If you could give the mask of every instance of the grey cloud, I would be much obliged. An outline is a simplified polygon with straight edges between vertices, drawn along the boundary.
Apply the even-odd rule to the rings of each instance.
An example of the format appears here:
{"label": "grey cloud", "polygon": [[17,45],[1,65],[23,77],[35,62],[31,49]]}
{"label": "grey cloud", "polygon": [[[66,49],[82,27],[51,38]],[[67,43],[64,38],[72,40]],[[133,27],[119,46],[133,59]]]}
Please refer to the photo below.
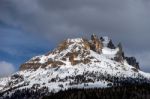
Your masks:
{"label": "grey cloud", "polygon": [[[40,35],[40,36],[50,40],[51,42],[55,43],[59,42],[65,38],[69,37],[86,36],[89,34],[95,33],[99,35],[106,35],[112,38],[115,43],[120,41],[124,44],[125,50],[129,53],[138,53],[146,51],[147,53],[150,49],[150,46],[148,46],[150,41],[150,1],[148,0],[62,0],[64,1],[56,0],[0,0],[0,20],[6,23],[15,27],[19,27],[28,33],[32,33],[36,35]],[[143,57],[143,54],[136,54],[137,58],[139,55]],[[147,60],[149,59],[144,59]],[[144,65],[146,64],[141,64]]]}
{"label": "grey cloud", "polygon": [[42,34],[51,35],[56,33],[61,35],[61,34],[66,32],[70,33],[85,32],[85,33],[92,32],[110,32],[123,35],[122,34],[134,32],[144,32],[150,29],[148,26],[150,22],[147,22],[149,18],[149,13],[147,16],[148,10],[148,6],[144,6],[149,3],[149,2],[145,4],[144,1],[138,0],[132,0],[134,1],[129,0],[123,1],[125,0],[100,0],[102,1],[96,0],[92,0],[94,1],[88,0],[79,0],[75,1],[69,0],[65,0],[61,2],[58,0],[14,0],[7,3],[10,8],[8,11],[9,12],[13,11],[14,16],[10,15],[10,19],[11,17],[17,21],[13,23],[17,23],[27,30],[41,33]]}
{"label": "grey cloud", "polygon": [[0,69],[1,67],[0,72],[0,77],[6,76],[10,75],[10,74],[15,72],[15,68],[14,65],[8,62],[4,61],[0,61]]}

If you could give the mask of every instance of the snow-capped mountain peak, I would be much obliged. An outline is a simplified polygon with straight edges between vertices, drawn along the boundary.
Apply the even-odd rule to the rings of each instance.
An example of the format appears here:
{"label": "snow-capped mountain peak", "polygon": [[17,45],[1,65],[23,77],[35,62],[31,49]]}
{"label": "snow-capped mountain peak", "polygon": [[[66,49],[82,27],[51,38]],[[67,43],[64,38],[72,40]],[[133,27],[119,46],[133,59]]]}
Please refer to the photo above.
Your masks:
{"label": "snow-capped mountain peak", "polygon": [[[143,82],[149,80],[150,78],[150,74],[142,72],[139,68],[139,67],[138,63],[134,57],[126,57],[123,51],[121,44],[120,44],[116,47],[108,37],[97,37],[96,35],[92,35],[90,40],[83,38],[68,39],[60,43],[56,49],[43,55],[33,57],[28,61],[20,66],[20,71],[19,71],[15,73],[11,76],[7,78],[1,78],[0,81],[0,88],[1,92],[5,95],[7,95],[6,92],[11,92],[8,94],[12,94],[15,90],[29,88],[32,90],[39,89],[41,89],[45,87],[48,87],[48,92],[56,92],[60,90],[68,89],[69,88],[84,88],[105,87],[109,87],[115,85],[117,79],[122,79],[119,81],[117,80],[117,83],[120,83],[125,80],[132,79],[144,79]],[[134,83],[137,80],[133,80]]]}

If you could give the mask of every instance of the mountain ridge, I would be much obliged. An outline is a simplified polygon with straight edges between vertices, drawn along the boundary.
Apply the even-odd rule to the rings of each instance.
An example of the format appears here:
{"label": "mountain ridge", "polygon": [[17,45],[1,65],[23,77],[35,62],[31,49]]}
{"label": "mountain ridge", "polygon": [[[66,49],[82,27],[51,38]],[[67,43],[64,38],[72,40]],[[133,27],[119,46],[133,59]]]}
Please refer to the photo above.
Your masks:
{"label": "mountain ridge", "polygon": [[[112,41],[105,37],[105,40],[101,37],[99,40],[97,36],[93,34],[91,37],[91,40],[87,41],[89,40],[82,38],[71,39],[68,39],[59,44],[57,48],[51,52],[50,52],[45,55],[46,56],[51,55],[49,54],[54,55],[56,53],[60,53],[61,51],[66,50],[68,46],[72,43],[77,42],[75,43],[83,44],[83,45],[79,47],[85,49],[85,51],[90,50],[94,51],[100,54],[101,53],[109,54],[108,55],[113,53],[113,51],[117,51],[114,53],[116,53],[116,57],[113,57],[113,59],[119,62],[124,61],[122,60],[126,60],[129,64],[133,66],[136,65],[135,67],[138,69],[139,69],[138,63],[134,57],[125,57],[124,54],[121,43],[120,42],[116,48],[115,46],[112,42]],[[25,67],[26,67],[25,65],[29,66],[29,69],[31,69],[29,65],[31,64],[33,66],[35,63],[35,68],[42,65],[42,62],[38,62],[38,61],[42,61],[42,59],[41,59],[37,56],[33,58],[24,64],[21,65],[20,70],[21,70]],[[71,62],[73,66],[74,62],[71,58],[76,57],[79,52],[78,50],[78,52],[72,49],[72,52],[66,54],[66,58],[68,56],[70,56],[69,59]],[[53,62],[51,58],[51,61],[49,57],[49,60],[46,61],[49,61],[51,63],[57,63],[53,65],[59,64],[57,65],[63,65],[63,62],[59,61]],[[107,51],[107,47],[111,49],[110,51]],[[66,60],[64,56],[62,60]],[[106,50],[104,50],[103,46],[104,46]],[[74,47],[76,47],[75,45]],[[47,65],[46,63],[45,65]],[[45,67],[44,65],[43,67]],[[102,51],[103,49],[103,52]],[[32,61],[34,62],[31,62]],[[131,62],[132,61],[134,62]],[[27,64],[28,63],[30,64]]]}

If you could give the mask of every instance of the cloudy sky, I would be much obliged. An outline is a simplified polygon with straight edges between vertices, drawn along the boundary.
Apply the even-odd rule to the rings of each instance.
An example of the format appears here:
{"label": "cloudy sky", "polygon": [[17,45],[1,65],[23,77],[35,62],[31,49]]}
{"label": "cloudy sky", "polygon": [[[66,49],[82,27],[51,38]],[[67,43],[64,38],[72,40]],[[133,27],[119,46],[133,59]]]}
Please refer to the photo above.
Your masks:
{"label": "cloudy sky", "polygon": [[78,37],[90,37],[90,35],[94,33],[100,36],[109,36],[115,43],[122,42],[126,55],[133,56],[137,57],[137,59],[140,63],[141,69],[147,72],[150,72],[149,59],[150,61],[150,44],[149,46],[150,38],[150,0],[0,0],[0,76],[6,75],[18,70],[20,64],[26,61],[32,57],[36,55],[42,54],[48,51],[53,49],[59,42],[67,38]]}

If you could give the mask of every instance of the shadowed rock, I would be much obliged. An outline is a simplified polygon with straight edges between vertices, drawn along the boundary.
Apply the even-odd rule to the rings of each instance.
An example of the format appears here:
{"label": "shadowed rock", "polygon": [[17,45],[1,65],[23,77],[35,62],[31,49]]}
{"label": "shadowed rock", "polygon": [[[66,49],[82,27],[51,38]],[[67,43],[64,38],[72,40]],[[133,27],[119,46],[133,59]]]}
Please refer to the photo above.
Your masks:
{"label": "shadowed rock", "polygon": [[124,53],[122,48],[122,44],[120,42],[117,47],[118,47],[119,50],[116,55],[115,60],[118,62],[122,62],[124,59]]}
{"label": "shadowed rock", "polygon": [[107,46],[108,48],[115,49],[116,48],[112,41],[113,40],[110,40]]}
{"label": "shadowed rock", "polygon": [[131,65],[137,69],[141,69],[139,67],[139,63],[137,62],[135,57],[125,57],[125,58],[129,65]]}

